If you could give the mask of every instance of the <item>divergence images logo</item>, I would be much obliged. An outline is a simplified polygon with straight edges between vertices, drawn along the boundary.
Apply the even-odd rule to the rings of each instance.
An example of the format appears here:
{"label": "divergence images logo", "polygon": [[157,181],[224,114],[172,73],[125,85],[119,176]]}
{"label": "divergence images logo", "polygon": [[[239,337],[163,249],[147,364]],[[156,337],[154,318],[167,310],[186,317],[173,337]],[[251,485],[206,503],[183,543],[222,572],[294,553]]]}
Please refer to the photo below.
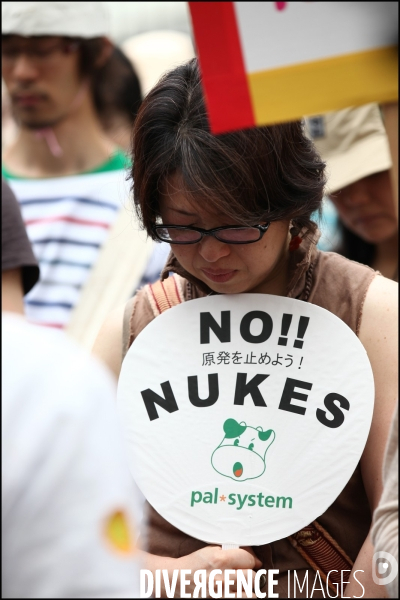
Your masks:
{"label": "divergence images logo", "polygon": [[265,459],[267,450],[275,440],[275,432],[271,429],[265,431],[259,426],[255,428],[247,425],[243,422],[239,423],[233,419],[227,419],[223,426],[225,436],[219,445],[214,451],[211,458],[211,463],[213,467],[219,474],[237,481],[245,481],[249,479],[255,479],[261,476],[265,470]]}

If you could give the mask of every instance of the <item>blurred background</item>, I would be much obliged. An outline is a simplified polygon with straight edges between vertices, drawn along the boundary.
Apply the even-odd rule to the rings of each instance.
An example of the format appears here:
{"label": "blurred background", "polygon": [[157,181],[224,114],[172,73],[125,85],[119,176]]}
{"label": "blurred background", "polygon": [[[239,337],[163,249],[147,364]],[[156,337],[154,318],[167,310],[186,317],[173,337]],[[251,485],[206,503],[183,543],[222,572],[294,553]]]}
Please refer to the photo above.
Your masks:
{"label": "blurred background", "polygon": [[188,5],[187,2],[105,2],[111,16],[111,38],[115,43],[120,44],[126,40],[130,36],[154,30],[168,30],[170,29],[191,35],[191,28]]}

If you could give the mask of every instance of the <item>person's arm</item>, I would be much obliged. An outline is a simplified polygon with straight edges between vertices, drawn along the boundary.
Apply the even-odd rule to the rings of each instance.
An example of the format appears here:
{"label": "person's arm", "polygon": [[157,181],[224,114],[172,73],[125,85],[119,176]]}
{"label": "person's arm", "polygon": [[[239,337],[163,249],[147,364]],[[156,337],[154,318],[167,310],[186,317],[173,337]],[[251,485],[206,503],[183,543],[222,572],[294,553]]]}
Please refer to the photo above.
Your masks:
{"label": "person's arm", "polygon": [[[378,504],[382,493],[382,467],[384,454],[392,417],[396,405],[398,376],[397,371],[397,306],[398,284],[378,275],[371,284],[366,296],[362,316],[359,337],[367,352],[373,371],[375,386],[375,404],[370,433],[361,460],[361,467],[363,480],[372,513]],[[374,551],[369,534],[355,562],[345,593],[346,597],[360,597],[360,586],[352,575],[359,569],[365,573],[357,573],[356,577],[365,588],[364,598],[387,597],[385,587],[375,584],[372,578],[372,560]]]}
{"label": "person's arm", "polygon": [[25,314],[24,307],[22,282],[21,273],[21,267],[13,269],[2,271],[2,311],[11,312],[23,315]]}
{"label": "person's arm", "polygon": [[[392,423],[385,458],[383,473],[383,493],[377,509],[374,514],[371,536],[375,552],[380,552],[389,553],[398,563],[398,547],[399,515],[398,492],[399,483],[398,478],[399,469],[398,462],[398,403],[396,409]],[[392,580],[393,571],[389,573],[384,572],[384,578],[388,573],[389,577],[385,585],[390,598],[399,598],[398,579],[398,574]],[[393,563],[391,569],[395,568]]]}

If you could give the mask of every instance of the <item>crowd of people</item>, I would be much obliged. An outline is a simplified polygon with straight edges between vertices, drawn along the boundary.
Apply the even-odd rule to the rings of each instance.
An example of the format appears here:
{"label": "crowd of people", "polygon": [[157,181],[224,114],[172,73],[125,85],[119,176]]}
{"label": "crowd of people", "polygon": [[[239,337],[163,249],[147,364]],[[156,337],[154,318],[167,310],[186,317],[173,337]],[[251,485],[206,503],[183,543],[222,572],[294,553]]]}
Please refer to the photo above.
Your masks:
{"label": "crowd of people", "polygon": [[[318,520],[353,564],[353,571],[364,570],[365,597],[381,597],[385,593],[372,576],[372,559],[377,550],[390,551],[397,559],[397,337],[398,219],[391,175],[392,161],[382,108],[374,104],[306,117],[301,121],[214,135],[210,131],[198,62],[188,35],[161,35],[164,56],[157,60],[154,34],[146,34],[117,47],[109,37],[109,20],[103,2],[5,2],[2,7],[2,74],[10,139],[3,144],[2,181],[3,461],[3,596],[8,597],[139,597],[139,569],[234,569],[279,569],[277,592],[285,598],[290,569],[303,577],[314,569],[287,538],[260,547],[224,550],[193,538],[173,527],[144,500],[129,471],[115,407],[116,385],[125,353],[140,333],[159,313],[149,295],[159,294],[160,306],[172,306],[169,289],[178,289],[180,302],[215,294],[259,293],[285,296],[318,305],[342,319],[358,337],[369,357],[375,380],[375,410],[368,440],[359,464],[342,493]],[[90,353],[70,338],[92,312],[96,340]],[[95,284],[96,272],[107,272],[103,295]],[[386,587],[390,597],[398,597],[397,578]],[[348,583],[346,597],[360,593]],[[123,232],[127,237],[123,253],[119,241]]]}

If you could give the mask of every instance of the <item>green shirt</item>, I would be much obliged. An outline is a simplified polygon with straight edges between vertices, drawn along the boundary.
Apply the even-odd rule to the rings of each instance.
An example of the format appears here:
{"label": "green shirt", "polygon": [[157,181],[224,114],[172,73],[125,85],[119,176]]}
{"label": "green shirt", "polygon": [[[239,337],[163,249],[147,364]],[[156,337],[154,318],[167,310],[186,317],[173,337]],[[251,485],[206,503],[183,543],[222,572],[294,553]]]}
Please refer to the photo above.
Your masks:
{"label": "green shirt", "polygon": [[[131,164],[128,156],[122,151],[122,150],[118,149],[111,155],[112,156],[99,166],[89,170],[74,174],[72,175],[79,175],[99,173],[103,172],[119,170],[128,168]],[[16,175],[11,172],[2,164],[2,176],[8,179],[34,179],[31,177],[23,177]],[[45,179],[49,177],[44,177],[39,179]]]}

